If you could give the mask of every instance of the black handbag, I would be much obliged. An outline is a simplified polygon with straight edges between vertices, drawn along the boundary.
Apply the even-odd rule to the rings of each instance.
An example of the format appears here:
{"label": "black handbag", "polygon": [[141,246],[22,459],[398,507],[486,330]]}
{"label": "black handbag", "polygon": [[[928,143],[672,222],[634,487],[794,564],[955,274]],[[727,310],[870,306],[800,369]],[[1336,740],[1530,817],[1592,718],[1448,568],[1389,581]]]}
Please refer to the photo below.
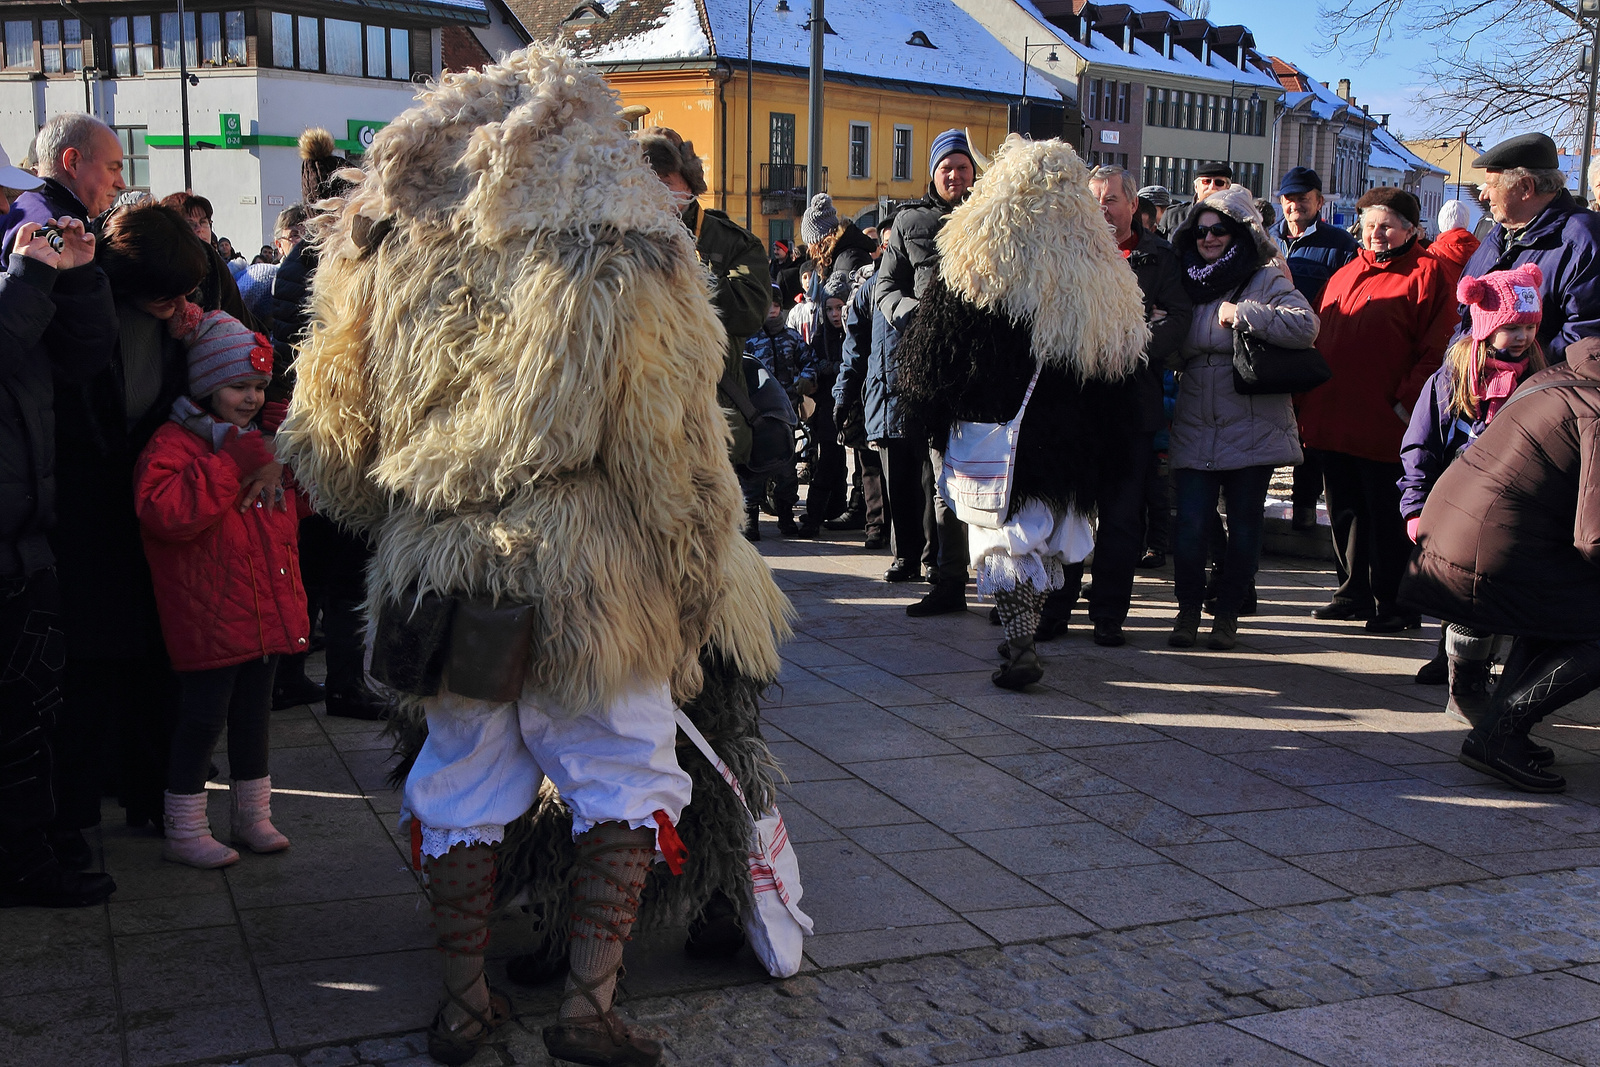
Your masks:
{"label": "black handbag", "polygon": [[[1308,392],[1332,378],[1332,372],[1325,359],[1315,347],[1292,349],[1272,344],[1253,334],[1241,323],[1235,322],[1233,334],[1233,383],[1235,391],[1240,395],[1291,394]],[[1242,284],[1234,293],[1232,302],[1236,303],[1246,285]]]}

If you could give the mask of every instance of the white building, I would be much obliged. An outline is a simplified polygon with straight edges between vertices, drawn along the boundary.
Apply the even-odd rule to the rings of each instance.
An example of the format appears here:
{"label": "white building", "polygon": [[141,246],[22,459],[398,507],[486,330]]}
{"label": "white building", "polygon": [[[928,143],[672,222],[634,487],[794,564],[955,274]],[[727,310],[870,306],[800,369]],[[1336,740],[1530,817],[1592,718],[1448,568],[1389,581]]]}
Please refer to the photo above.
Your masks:
{"label": "white building", "polygon": [[0,71],[0,144],[18,161],[40,125],[57,114],[88,111],[114,127],[124,143],[126,181],[159,197],[185,189],[179,39],[186,38],[191,189],[213,203],[215,231],[247,256],[270,239],[276,214],[300,198],[299,134],[310,125],[332,130],[342,153],[359,154],[374,132],[412,104],[418,80],[440,74],[447,34],[470,30],[481,54],[519,46],[517,35],[480,0],[412,0],[366,3],[325,0],[295,3],[289,11],[246,7],[185,9],[185,32],[180,35],[178,11],[135,0],[102,0],[80,4],[6,3],[4,10],[4,69]]}

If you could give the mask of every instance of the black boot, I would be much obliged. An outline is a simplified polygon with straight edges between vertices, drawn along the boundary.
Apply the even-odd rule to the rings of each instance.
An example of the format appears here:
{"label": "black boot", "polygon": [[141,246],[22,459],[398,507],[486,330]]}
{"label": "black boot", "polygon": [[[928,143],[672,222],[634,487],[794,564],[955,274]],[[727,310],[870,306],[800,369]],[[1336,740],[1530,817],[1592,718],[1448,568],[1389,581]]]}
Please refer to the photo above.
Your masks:
{"label": "black boot", "polygon": [[384,720],[390,717],[392,709],[388,702],[363,685],[350,690],[328,692],[325,699],[327,716],[370,721]]}
{"label": "black boot", "polygon": [[321,702],[325,696],[324,686],[308,678],[304,672],[308,653],[283,657],[274,680],[272,706],[274,711]]}
{"label": "black boot", "polygon": [[742,532],[747,541],[754,542],[759,542],[761,538],[759,528],[760,505],[750,505],[746,508],[744,525]]}
{"label": "black boot", "polygon": [[1020,643],[1008,641],[1004,647],[1006,662],[991,675],[993,683],[1002,688],[1017,691],[1039,681],[1043,675],[1043,669],[1032,640],[1025,640]]}
{"label": "black boot", "polygon": [[1476,728],[1464,739],[1459,759],[1464,765],[1497,778],[1520,790],[1535,793],[1558,793],[1564,791],[1566,783],[1564,778],[1535,764],[1520,737],[1495,734],[1481,738]]}
{"label": "black boot", "polygon": [[965,581],[960,583],[950,581],[936,584],[924,598],[906,608],[906,615],[913,617],[925,617],[962,611],[966,610]]}

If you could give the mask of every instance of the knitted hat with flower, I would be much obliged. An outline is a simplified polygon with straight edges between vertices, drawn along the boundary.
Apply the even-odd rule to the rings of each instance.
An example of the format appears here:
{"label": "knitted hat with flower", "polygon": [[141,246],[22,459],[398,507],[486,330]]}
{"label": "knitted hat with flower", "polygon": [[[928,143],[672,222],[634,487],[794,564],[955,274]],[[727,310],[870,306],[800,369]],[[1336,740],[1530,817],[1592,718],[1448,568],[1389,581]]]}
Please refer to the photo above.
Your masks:
{"label": "knitted hat with flower", "polygon": [[1470,308],[1472,325],[1471,336],[1476,341],[1486,341],[1501,327],[1523,324],[1538,324],[1543,316],[1540,291],[1544,275],[1538,265],[1530,262],[1506,271],[1491,272],[1480,277],[1463,276],[1458,284],[1457,295],[1459,303]]}
{"label": "knitted hat with flower", "polygon": [[209,397],[222,387],[246,381],[270,378],[273,366],[273,350],[269,341],[262,335],[249,330],[242,322],[222,311],[203,312],[198,306],[184,301],[168,322],[169,332],[186,346],[188,354],[189,395],[197,400]]}

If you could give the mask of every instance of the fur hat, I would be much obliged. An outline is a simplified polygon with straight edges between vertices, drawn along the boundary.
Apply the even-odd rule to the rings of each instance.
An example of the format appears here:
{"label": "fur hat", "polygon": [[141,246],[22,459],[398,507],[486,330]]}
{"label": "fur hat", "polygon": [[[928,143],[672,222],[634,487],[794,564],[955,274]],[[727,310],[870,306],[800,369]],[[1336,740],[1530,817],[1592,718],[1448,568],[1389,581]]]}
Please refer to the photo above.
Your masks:
{"label": "fur hat", "polygon": [[809,245],[818,242],[825,236],[834,232],[840,226],[840,220],[831,196],[824,192],[819,192],[811,200],[802,217],[800,225],[801,238]]}
{"label": "fur hat", "polygon": [[1251,192],[1247,187],[1235,183],[1225,190],[1211,195],[1196,203],[1179,228],[1172,236],[1175,247],[1182,241],[1192,245],[1200,214],[1209,209],[1243,226],[1254,240],[1258,255],[1258,265],[1267,265],[1279,256],[1279,250],[1267,233]]}
{"label": "fur hat", "polygon": [[1457,301],[1471,310],[1471,336],[1476,341],[1486,341],[1501,327],[1523,324],[1538,324],[1543,316],[1540,290],[1543,280],[1542,271],[1536,263],[1529,262],[1507,271],[1492,272],[1479,277],[1463,276],[1457,286]]}
{"label": "fur hat", "polygon": [[1088,187],[1088,170],[1074,151],[1058,139],[1031,141],[1013,133],[1007,137],[968,199],[951,213],[935,240],[941,254],[940,275],[950,289],[979,308],[1000,307],[1015,320],[1030,322],[1033,354],[1043,362],[1072,370],[1083,378],[1121,379],[1141,363],[1149,337],[1141,291],[1123,259]]}
{"label": "fur hat", "polygon": [[334,177],[338,171],[349,166],[348,160],[336,154],[334,136],[323,127],[307,128],[300,136],[298,144],[301,160],[302,201],[307,204],[342,195],[349,187],[349,182]]}
{"label": "fur hat", "polygon": [[1361,196],[1356,205],[1358,215],[1369,207],[1381,207],[1389,209],[1406,220],[1414,230],[1420,223],[1420,206],[1415,196],[1409,192],[1398,187],[1380,186],[1372,189]]}
{"label": "fur hat", "polygon": [[198,306],[185,301],[168,321],[169,332],[187,348],[189,395],[196,400],[210,396],[222,387],[245,381],[269,378],[273,367],[273,348],[265,337],[248,329],[237,319],[220,310],[203,313]]}
{"label": "fur hat", "polygon": [[660,178],[678,173],[695,196],[701,196],[707,189],[702,162],[696,154],[692,142],[686,141],[674,130],[666,127],[653,127],[639,132],[637,138],[651,167]]}

